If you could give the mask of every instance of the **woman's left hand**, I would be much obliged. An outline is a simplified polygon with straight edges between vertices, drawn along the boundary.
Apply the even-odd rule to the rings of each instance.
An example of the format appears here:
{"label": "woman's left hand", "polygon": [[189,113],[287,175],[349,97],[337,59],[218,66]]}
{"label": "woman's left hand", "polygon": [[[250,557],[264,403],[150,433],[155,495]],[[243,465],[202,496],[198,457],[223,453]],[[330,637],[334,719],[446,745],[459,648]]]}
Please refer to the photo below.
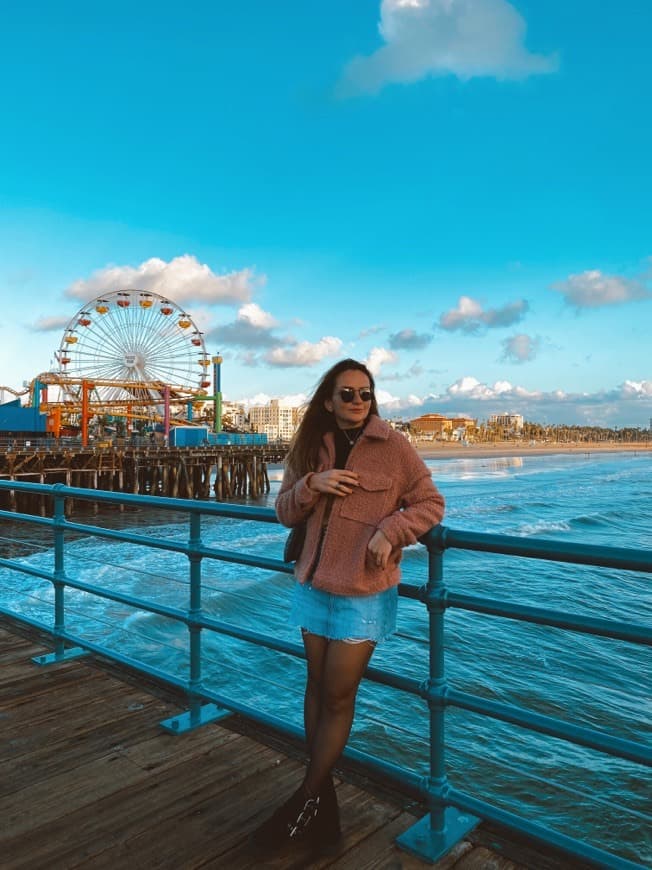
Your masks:
{"label": "woman's left hand", "polygon": [[381,530],[377,530],[371,538],[367,547],[372,559],[378,568],[386,568],[389,557],[392,551],[392,546]]}

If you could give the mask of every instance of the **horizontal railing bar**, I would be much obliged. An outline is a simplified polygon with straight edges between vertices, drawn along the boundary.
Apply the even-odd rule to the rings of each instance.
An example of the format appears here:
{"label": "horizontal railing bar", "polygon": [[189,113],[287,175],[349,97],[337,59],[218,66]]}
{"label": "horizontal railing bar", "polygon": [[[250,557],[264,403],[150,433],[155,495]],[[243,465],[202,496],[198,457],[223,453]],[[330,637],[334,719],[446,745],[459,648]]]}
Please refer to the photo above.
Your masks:
{"label": "horizontal railing bar", "polygon": [[259,557],[248,553],[199,545],[191,545],[186,541],[172,541],[122,530],[110,529],[66,521],[58,524],[63,530],[84,533],[98,537],[161,550],[175,552],[188,556],[194,556],[232,563],[240,564],[283,573],[293,573],[293,565],[280,559],[271,559],[267,557]]}
{"label": "horizontal railing bar", "polygon": [[560,628],[569,629],[574,631],[647,645],[652,645],[652,629],[644,625],[609,620],[543,608],[522,605],[449,591],[445,596],[445,605],[471,611]]}
{"label": "horizontal railing bar", "polygon": [[132,544],[160,550],[176,552],[188,556],[191,551],[187,539],[181,540],[172,540],[151,536],[146,537],[142,534],[136,533],[126,530],[105,528],[92,525],[72,522],[65,520],[58,523],[58,528],[66,532],[82,533],[87,535],[105,539],[118,541],[122,543]]}
{"label": "horizontal railing bar", "polygon": [[398,592],[400,596],[416,601],[423,602],[423,597],[425,588],[425,585],[416,585],[412,583],[400,582],[398,586]]}
{"label": "horizontal railing bar", "polygon": [[652,766],[652,751],[643,744],[621,738],[617,738],[602,732],[564,722],[560,720],[508,704],[492,701],[451,688],[444,694],[444,703],[517,725],[526,729],[564,740],[645,765]]}
{"label": "horizontal railing bar", "polygon": [[423,697],[423,681],[401,675],[393,672],[389,672],[374,666],[369,666],[365,673],[365,678],[370,679],[383,685],[407,692],[419,697]]}
{"label": "horizontal railing bar", "polygon": [[[422,798],[427,792],[427,779],[412,771],[407,770],[347,745],[343,753],[344,757],[374,769],[378,773],[388,777],[397,785],[404,787],[414,798]],[[263,713],[258,709],[244,703],[227,698],[218,692],[207,689],[202,686],[200,690],[201,697],[240,714],[269,727],[305,742],[305,733],[303,728],[294,725],[285,720],[268,713]]]}
{"label": "horizontal railing bar", "polygon": [[343,753],[344,757],[362,765],[366,768],[372,770],[377,774],[388,779],[417,800],[423,800],[428,794],[428,783],[427,778],[413,771],[402,768],[390,762],[357,749],[347,746]]}
{"label": "horizontal railing bar", "polygon": [[[640,550],[555,541],[538,538],[531,538],[456,530],[446,526],[436,526],[420,539],[429,546],[483,551],[556,561],[577,563],[652,572],[652,554]],[[269,508],[217,503],[213,501],[193,500],[126,493],[67,486],[63,484],[43,484],[0,480],[0,489],[4,489],[46,494],[114,504],[148,505],[166,510],[272,523],[278,523],[274,510]],[[7,511],[14,519],[20,516]]]}
{"label": "horizontal railing bar", "polygon": [[[194,624],[245,641],[269,648],[301,658],[305,658],[303,646],[274,638],[209,617],[203,617],[193,620]],[[377,667],[369,666],[365,673],[365,678],[378,683],[419,696],[423,695],[423,685],[421,681],[383,670]]]}
{"label": "horizontal railing bar", "polygon": [[100,598],[124,604],[137,609],[162,616],[187,624],[192,621],[187,611],[165,605],[155,603],[150,600],[127,594],[103,589],[87,583],[66,577],[63,582],[68,587],[92,594]]}
{"label": "horizontal railing bar", "polygon": [[[414,772],[410,771],[354,748],[348,745],[344,750],[343,757],[373,769],[378,773],[389,778],[397,785],[402,787],[411,795],[416,798],[422,798],[427,792],[427,780]],[[220,693],[202,688],[200,693],[202,697],[220,706],[245,716],[257,722],[301,741],[305,741],[305,734],[304,729],[271,714],[263,713],[258,709],[244,703],[225,697]]]}
{"label": "horizontal railing bar", "polygon": [[194,624],[234,638],[268,648],[300,658],[305,658],[303,646],[293,642],[280,640],[249,629],[239,627],[226,622],[202,615],[202,617],[194,620]]}
{"label": "horizontal railing bar", "polygon": [[104,659],[108,659],[138,672],[145,674],[170,685],[188,694],[190,690],[187,682],[168,673],[124,654],[103,647],[91,641],[86,640],[68,631],[54,633],[49,629],[55,639],[66,641],[75,645]]}
{"label": "horizontal railing bar", "polygon": [[597,867],[613,870],[642,870],[643,866],[600,849],[536,822],[529,821],[516,814],[493,805],[454,788],[450,788],[447,794],[447,802],[482,819],[511,829],[547,846],[552,846],[574,857],[588,862]]}
{"label": "horizontal railing bar", "polygon": [[284,573],[293,574],[294,567],[291,563],[287,563],[280,559],[264,557],[258,557],[252,554],[216,548],[212,548],[204,546],[194,548],[193,552],[203,557],[231,563],[238,563],[253,567]]}
{"label": "horizontal railing bar", "polygon": [[0,616],[5,616],[12,620],[14,620],[46,633],[51,636],[53,640],[55,639],[52,624],[47,624],[33,618],[9,609],[1,605],[0,606]]}
{"label": "horizontal railing bar", "polygon": [[198,513],[242,520],[249,520],[261,522],[278,523],[277,516],[272,508],[252,507],[244,505],[228,504],[206,500],[176,498],[146,494],[123,493],[107,490],[99,490],[77,487],[70,487],[60,483],[54,484],[44,484],[15,481],[0,480],[0,490],[13,490],[55,496],[100,503],[133,505],[137,506],[145,504],[151,507],[188,513]]}
{"label": "horizontal railing bar", "polygon": [[16,613],[0,605],[0,614],[19,621],[49,635],[53,641],[62,640],[95,654],[101,658],[110,660],[123,665],[139,673],[144,673],[181,690],[186,694],[188,691],[188,686],[186,682],[167,673],[123,654],[107,649],[67,631],[54,633],[52,626],[30,617]]}
{"label": "horizontal railing bar", "polygon": [[4,510],[0,510],[0,519],[8,520],[13,522],[20,521],[35,525],[54,527],[54,520],[50,517],[44,517]]}
{"label": "horizontal railing bar", "polygon": [[21,573],[41,579],[53,582],[54,580],[53,572],[43,570],[12,560],[0,558],[0,567],[5,567],[11,570],[15,570]]}
{"label": "horizontal railing bar", "polygon": [[433,549],[462,549],[562,562],[617,568],[652,573],[652,552],[634,549],[582,544],[575,542],[564,542],[538,538],[525,538],[501,534],[481,533],[458,530],[438,525],[420,539]]}

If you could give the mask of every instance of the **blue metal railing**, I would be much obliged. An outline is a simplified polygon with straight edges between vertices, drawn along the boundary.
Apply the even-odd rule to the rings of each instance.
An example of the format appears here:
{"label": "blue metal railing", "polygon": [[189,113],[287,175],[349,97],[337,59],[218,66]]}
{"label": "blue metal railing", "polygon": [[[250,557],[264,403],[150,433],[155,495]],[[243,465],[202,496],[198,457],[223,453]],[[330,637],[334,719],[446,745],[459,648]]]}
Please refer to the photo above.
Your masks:
{"label": "blue metal railing", "polygon": [[[52,634],[55,652],[35,659],[41,665],[93,652],[152,676],[182,690],[188,698],[188,712],[160,724],[178,734],[235,711],[301,740],[302,730],[289,721],[204,686],[202,682],[202,632],[206,630],[302,658],[302,646],[205,615],[202,609],[202,562],[206,559],[237,563],[259,569],[290,574],[293,567],[280,560],[203,545],[201,534],[202,517],[217,517],[276,524],[272,509],[116,493],[0,480],[0,489],[27,494],[52,496],[54,505],[52,518],[0,510],[0,518],[52,530],[53,564],[51,569],[38,568],[19,559],[0,558],[0,567],[50,582],[54,588],[53,623],[49,625],[3,605],[0,612]],[[349,746],[344,755],[391,779],[396,785],[427,804],[429,813],[398,839],[400,846],[432,862],[450,850],[480,819],[490,821],[597,867],[630,868],[642,866],[491,804],[450,785],[446,774],[445,723],[447,708],[455,707],[642,765],[652,766],[650,746],[523,708],[460,691],[448,685],[444,657],[444,626],[447,609],[454,608],[639,644],[652,645],[652,628],[641,624],[587,616],[453,592],[445,587],[443,572],[445,550],[456,549],[652,573],[652,553],[645,551],[459,531],[442,526],[433,528],[422,540],[428,549],[428,579],[422,587],[401,583],[400,595],[424,603],[429,618],[429,677],[424,681],[373,666],[368,669],[367,679],[423,698],[429,710],[429,775],[425,776]],[[66,629],[65,595],[66,587],[175,620],[188,628],[188,679],[172,675],[124,653],[116,651]],[[75,579],[66,574],[65,536],[73,533],[185,555],[188,561],[189,607],[172,607],[143,597]],[[71,521],[65,517],[65,498],[187,514],[189,523],[188,540],[182,541]]]}

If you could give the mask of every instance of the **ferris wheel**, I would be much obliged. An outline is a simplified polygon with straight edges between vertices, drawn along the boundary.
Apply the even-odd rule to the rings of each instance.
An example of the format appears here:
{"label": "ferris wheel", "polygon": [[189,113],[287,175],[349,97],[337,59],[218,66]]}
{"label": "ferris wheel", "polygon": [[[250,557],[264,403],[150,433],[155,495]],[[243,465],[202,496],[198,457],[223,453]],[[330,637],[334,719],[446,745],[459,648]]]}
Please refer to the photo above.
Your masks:
{"label": "ferris wheel", "polygon": [[155,293],[129,289],[105,294],[86,304],[67,324],[56,357],[71,398],[80,398],[82,381],[99,382],[95,393],[108,401],[160,402],[166,386],[177,396],[197,394],[210,386],[209,371],[210,360],[206,351],[202,334],[190,316],[170,300]]}

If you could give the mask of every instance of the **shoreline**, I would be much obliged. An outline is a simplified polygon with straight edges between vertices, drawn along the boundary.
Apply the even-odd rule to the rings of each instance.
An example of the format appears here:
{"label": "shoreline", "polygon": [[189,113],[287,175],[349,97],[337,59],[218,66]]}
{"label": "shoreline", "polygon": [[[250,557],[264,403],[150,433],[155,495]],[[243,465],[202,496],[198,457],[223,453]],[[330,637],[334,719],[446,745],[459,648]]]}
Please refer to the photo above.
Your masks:
{"label": "shoreline", "polygon": [[595,453],[630,453],[652,455],[652,442],[640,443],[631,442],[619,443],[588,442],[580,444],[555,443],[530,445],[513,442],[501,442],[493,444],[477,444],[463,445],[456,443],[416,441],[412,443],[423,460],[471,458],[530,456],[539,456],[565,454],[588,455]]}

